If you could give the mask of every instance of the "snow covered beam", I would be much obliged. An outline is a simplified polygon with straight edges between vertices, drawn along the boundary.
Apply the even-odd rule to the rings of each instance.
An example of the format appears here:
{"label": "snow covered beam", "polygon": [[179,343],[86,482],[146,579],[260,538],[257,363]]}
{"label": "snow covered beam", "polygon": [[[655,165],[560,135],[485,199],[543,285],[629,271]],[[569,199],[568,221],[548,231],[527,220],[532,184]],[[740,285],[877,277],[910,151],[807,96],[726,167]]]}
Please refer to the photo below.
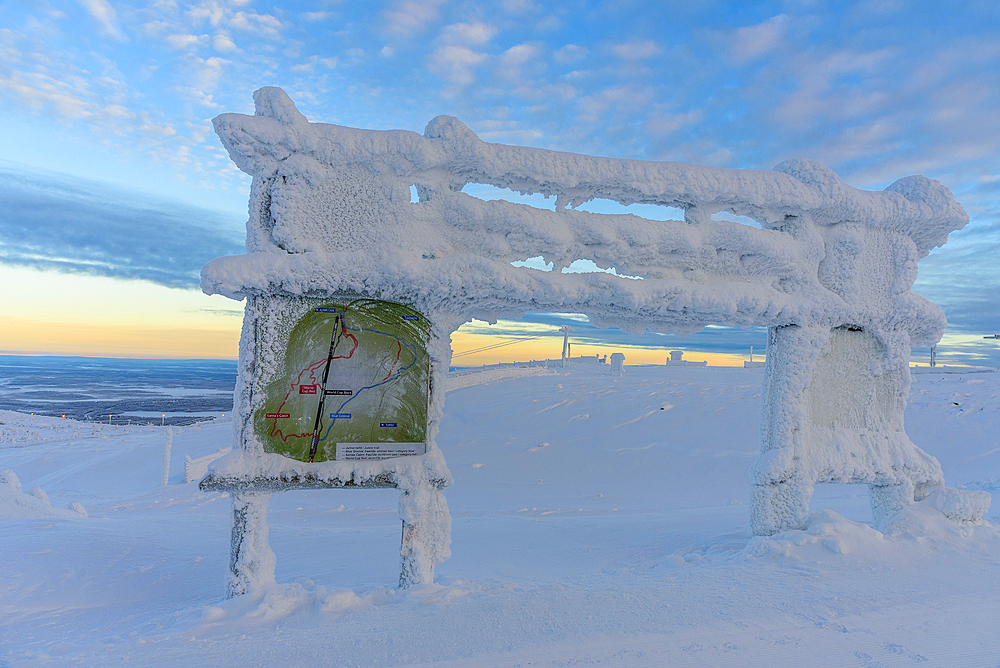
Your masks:
{"label": "snow covered beam", "polygon": [[[452,481],[433,439],[442,413],[450,334],[469,318],[519,317],[528,311],[583,312],[598,326],[684,334],[713,323],[770,328],[761,415],[761,455],[750,472],[753,532],[766,535],[803,526],[814,484],[832,482],[869,484],[877,524],[944,482],[940,465],[911,442],[903,429],[910,345],[936,343],[947,324],[941,309],[912,291],[918,261],[969,219],[943,184],[920,176],[903,177],[879,193],[854,189],[818,162],[793,158],[768,171],[723,169],[675,163],[612,159],[483,142],[459,120],[443,116],[431,120],[424,133],[364,130],[308,121],[280,88],[262,88],[255,93],[256,115],[224,114],[214,119],[215,130],[239,168],[252,176],[246,255],[214,259],[202,269],[203,291],[247,300],[237,391],[236,450],[218,463],[204,484],[264,492],[296,486],[374,485],[392,467],[402,493],[400,511],[404,527],[402,582],[425,582],[448,553],[450,519],[441,489]],[[252,429],[268,379],[276,378],[292,321],[321,299],[366,298],[408,305],[427,316],[433,327],[427,349],[431,362],[427,453],[408,463],[399,457],[380,474],[333,462],[325,470],[266,451]],[[573,209],[594,198],[683,209],[683,220],[653,221],[631,215],[594,214]],[[482,201],[461,191],[470,182],[556,197],[554,212],[503,201]],[[606,274],[563,274],[557,269],[584,258],[642,280]],[[543,272],[510,264],[540,254],[557,270]],[[722,212],[751,218],[755,226],[715,219]]]}

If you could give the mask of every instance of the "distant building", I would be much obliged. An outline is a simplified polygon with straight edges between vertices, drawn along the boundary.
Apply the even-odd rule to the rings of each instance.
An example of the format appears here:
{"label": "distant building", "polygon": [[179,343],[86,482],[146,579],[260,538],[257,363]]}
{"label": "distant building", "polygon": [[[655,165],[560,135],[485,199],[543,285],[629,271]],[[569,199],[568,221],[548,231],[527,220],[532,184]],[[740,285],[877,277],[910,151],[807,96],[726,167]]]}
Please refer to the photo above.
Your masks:
{"label": "distant building", "polygon": [[666,360],[665,365],[670,366],[707,366],[707,361],[696,362],[683,360],[683,351],[675,350],[669,353],[670,357]]}
{"label": "distant building", "polygon": [[611,353],[611,372],[613,376],[620,376],[623,372],[623,365],[625,358],[624,354],[619,352]]}

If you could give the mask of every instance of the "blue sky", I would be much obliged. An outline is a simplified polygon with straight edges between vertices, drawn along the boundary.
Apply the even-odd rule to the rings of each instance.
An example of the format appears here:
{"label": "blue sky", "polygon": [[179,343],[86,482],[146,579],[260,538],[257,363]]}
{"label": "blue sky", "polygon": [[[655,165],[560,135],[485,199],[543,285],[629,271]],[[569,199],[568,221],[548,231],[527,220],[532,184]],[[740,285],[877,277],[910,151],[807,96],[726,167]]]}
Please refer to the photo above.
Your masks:
{"label": "blue sky", "polygon": [[[921,173],[948,185],[972,217],[971,224],[921,263],[917,290],[943,306],[952,325],[940,349],[960,360],[1000,362],[1000,345],[980,338],[1000,329],[1000,56],[1000,4],[993,2],[676,2],[464,2],[432,1],[282,3],[82,0],[78,2],[11,2],[0,4],[0,182],[7,206],[0,214],[0,265],[19,280],[57,284],[84,274],[104,279],[108,290],[128,281],[196,293],[197,267],[212,256],[238,251],[243,236],[248,179],[234,167],[211,130],[210,118],[225,111],[252,113],[252,91],[263,85],[283,86],[309,119],[366,128],[402,128],[421,132],[428,119],[443,113],[459,117],[485,140],[592,154],[767,170],[790,156],[819,160],[859,188],[880,189],[902,176]],[[24,317],[55,319],[39,307]],[[0,302],[7,315],[18,305]]]}

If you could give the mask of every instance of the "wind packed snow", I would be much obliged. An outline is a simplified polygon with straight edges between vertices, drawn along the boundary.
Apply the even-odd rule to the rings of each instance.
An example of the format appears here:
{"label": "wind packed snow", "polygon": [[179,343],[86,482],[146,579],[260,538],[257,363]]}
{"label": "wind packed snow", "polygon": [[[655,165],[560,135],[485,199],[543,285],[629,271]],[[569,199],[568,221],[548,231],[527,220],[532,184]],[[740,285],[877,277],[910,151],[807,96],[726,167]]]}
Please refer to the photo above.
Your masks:
{"label": "wind packed snow", "polygon": [[36,486],[28,489],[26,493],[22,493],[22,487],[19,479],[12,469],[0,470],[0,518],[31,518],[54,517],[88,517],[85,509],[80,503],[75,501],[70,503],[67,509],[58,508],[53,506],[44,490]]}
{"label": "wind packed snow", "polygon": [[939,461],[960,496],[941,489],[900,511],[877,531],[864,485],[818,484],[804,526],[762,537],[751,535],[747,470],[757,457],[761,369],[627,366],[625,375],[613,378],[607,365],[579,366],[555,374],[499,379],[448,392],[437,441],[455,480],[446,492],[452,518],[452,557],[438,567],[435,584],[396,590],[401,529],[398,490],[290,491],[274,496],[267,517],[278,582],[250,595],[225,600],[231,505],[227,495],[184,483],[183,458],[208,456],[232,436],[229,422],[174,428],[168,486],[161,486],[165,428],[97,425],[0,412],[0,469],[13,471],[25,490],[39,486],[60,509],[73,501],[86,505],[88,517],[0,518],[0,664],[14,668],[45,665],[136,665],[541,666],[592,665],[625,666],[992,666],[1000,662],[999,516],[994,508],[977,520],[958,519],[984,507],[956,509],[953,503],[988,499],[1000,489],[1000,374],[920,374],[910,385],[905,419],[915,444]]}

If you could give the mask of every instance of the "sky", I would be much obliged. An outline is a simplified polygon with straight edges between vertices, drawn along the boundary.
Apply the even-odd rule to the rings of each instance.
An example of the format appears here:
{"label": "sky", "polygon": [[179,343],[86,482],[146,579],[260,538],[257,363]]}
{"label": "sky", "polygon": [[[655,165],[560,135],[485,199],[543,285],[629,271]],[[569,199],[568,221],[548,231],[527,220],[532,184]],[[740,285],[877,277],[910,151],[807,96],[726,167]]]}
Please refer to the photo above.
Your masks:
{"label": "sky", "polygon": [[[856,188],[879,190],[903,176],[919,173],[944,182],[971,216],[971,223],[921,262],[915,290],[942,306],[951,324],[937,350],[942,362],[1000,365],[1000,342],[982,339],[1000,327],[1000,3],[878,2],[577,2],[404,0],[381,2],[154,1],[149,2],[11,0],[0,4],[0,276],[0,352],[138,357],[236,357],[242,304],[199,293],[199,268],[212,257],[242,252],[249,181],[232,163],[211,129],[211,118],[223,112],[253,113],[252,92],[263,85],[281,85],[309,119],[361,128],[422,130],[438,114],[458,116],[484,140],[611,157],[677,161],[736,168],[767,169],[792,156],[819,160]],[[512,344],[455,358],[470,363],[559,356],[562,324],[572,325],[573,355],[626,351],[627,361],[662,361],[670,349],[685,349],[687,358],[734,364],[764,347],[765,331],[712,327],[695,336],[632,335],[596,329],[578,315],[530,314],[523,320],[468,324],[452,339],[456,354],[514,340]],[[926,361],[927,350],[914,349],[914,361]]]}

